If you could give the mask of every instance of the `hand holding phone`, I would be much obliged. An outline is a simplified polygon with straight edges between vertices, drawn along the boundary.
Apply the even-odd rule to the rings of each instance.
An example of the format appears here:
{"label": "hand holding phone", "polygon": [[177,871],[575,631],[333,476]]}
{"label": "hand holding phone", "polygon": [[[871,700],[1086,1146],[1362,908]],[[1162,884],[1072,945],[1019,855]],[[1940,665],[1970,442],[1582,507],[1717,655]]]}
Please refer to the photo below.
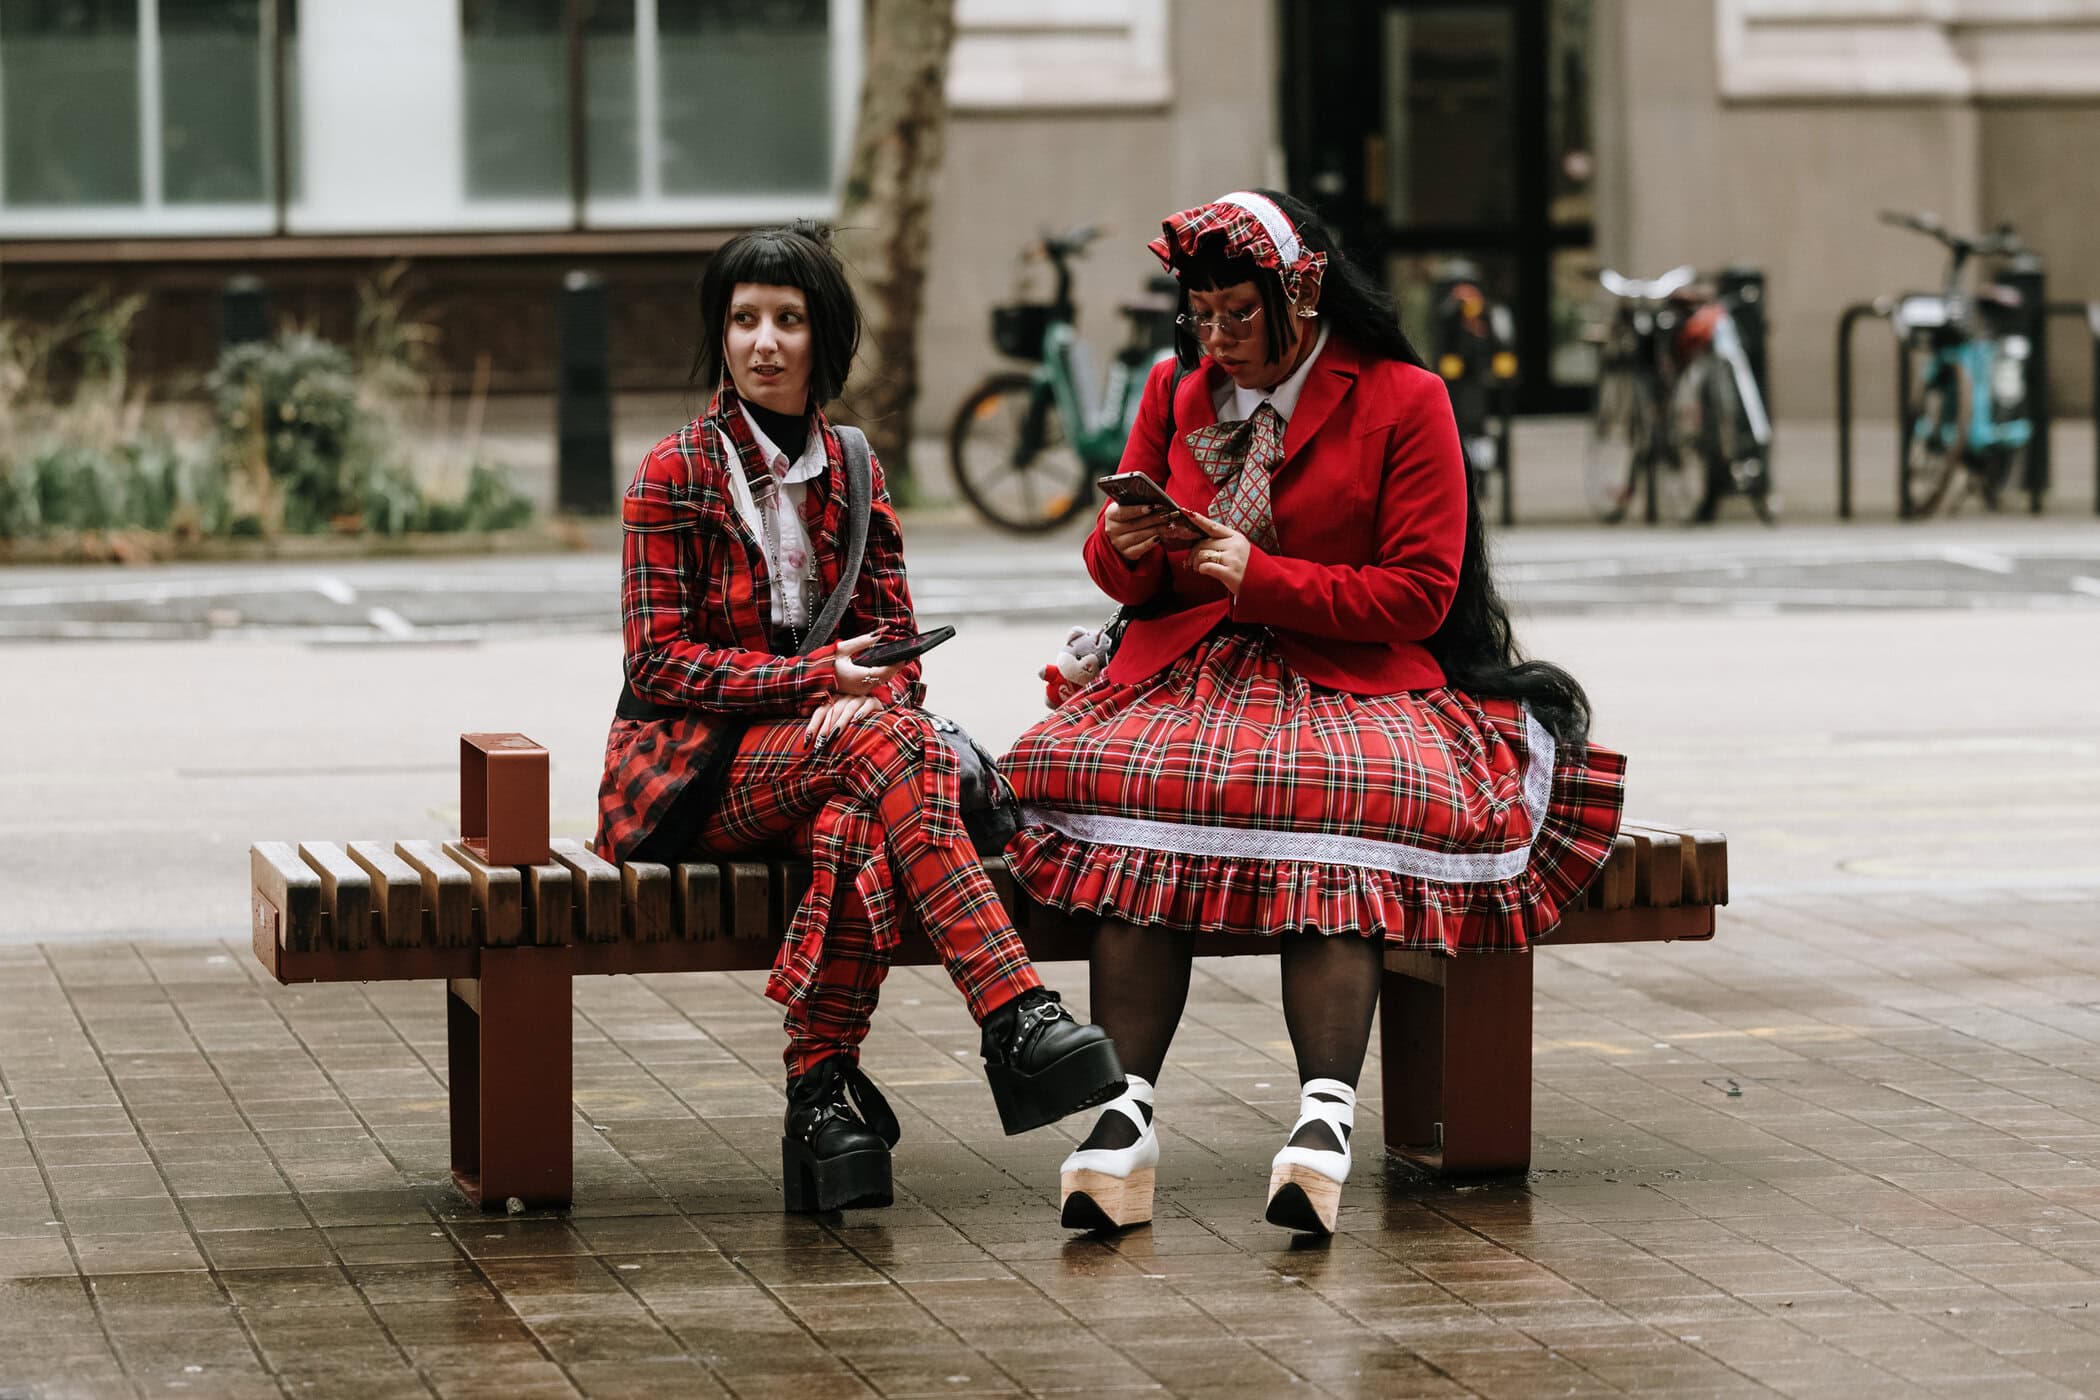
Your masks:
{"label": "hand holding phone", "polygon": [[[1171,544],[1185,544],[1204,537],[1190,512],[1175,501],[1156,480],[1140,472],[1126,472],[1097,478],[1097,483],[1106,495],[1125,512],[1157,512],[1138,527]],[[1111,543],[1128,557],[1133,557],[1125,547],[1126,542],[1112,539]]]}
{"label": "hand holding phone", "polygon": [[954,637],[956,630],[953,626],[942,626],[913,636],[875,644],[860,651],[851,658],[855,664],[870,669],[879,669],[901,664],[915,658]]}

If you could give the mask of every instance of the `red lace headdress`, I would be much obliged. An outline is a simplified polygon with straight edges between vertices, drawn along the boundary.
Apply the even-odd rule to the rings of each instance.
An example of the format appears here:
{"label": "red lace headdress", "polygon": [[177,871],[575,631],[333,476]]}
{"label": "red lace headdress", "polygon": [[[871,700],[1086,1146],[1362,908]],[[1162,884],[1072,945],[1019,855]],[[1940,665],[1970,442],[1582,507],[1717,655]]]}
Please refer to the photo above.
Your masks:
{"label": "red lace headdress", "polygon": [[1252,191],[1238,191],[1170,216],[1163,221],[1163,236],[1146,245],[1171,270],[1174,253],[1191,256],[1202,238],[1213,233],[1223,234],[1228,255],[1247,257],[1278,275],[1286,293],[1293,301],[1298,300],[1304,275],[1325,268],[1326,255],[1306,248],[1290,219],[1274,201]]}

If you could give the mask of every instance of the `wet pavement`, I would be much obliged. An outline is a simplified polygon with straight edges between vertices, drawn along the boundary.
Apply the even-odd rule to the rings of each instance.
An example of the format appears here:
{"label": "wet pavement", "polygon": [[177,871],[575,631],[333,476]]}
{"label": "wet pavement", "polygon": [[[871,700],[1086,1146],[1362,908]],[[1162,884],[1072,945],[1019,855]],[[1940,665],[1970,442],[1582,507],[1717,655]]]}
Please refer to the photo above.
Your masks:
{"label": "wet pavement", "polygon": [[896,973],[866,1057],[904,1120],[893,1209],[796,1219],[778,1208],[779,1029],[755,977],[686,975],[577,980],[576,1207],[567,1214],[484,1215],[466,1208],[447,1182],[442,991],[432,983],[277,988],[237,943],[0,949],[0,1396],[382,1396],[1475,1395],[2069,1396],[2100,1389],[2100,1000],[2089,895],[1770,899],[1726,911],[1713,944],[1559,950],[1539,955],[1535,1167],[1528,1180],[1452,1187],[1380,1161],[1376,1089],[1359,1110],[1357,1167],[1332,1241],[1290,1237],[1259,1220],[1268,1162],[1296,1110],[1272,962],[1205,963],[1159,1099],[1163,1152],[1156,1223],[1112,1239],[1072,1236],[1055,1223],[1055,1169],[1069,1132],[1000,1137],[965,1013],[932,969]]}
{"label": "wet pavement", "polygon": [[[1775,531],[1744,522],[1702,531],[1524,529],[1498,536],[1495,553],[1503,587],[1522,608],[1533,614],[1616,615],[1681,611],[1768,613],[1938,609],[2100,612],[2100,525],[2061,518],[2044,521],[1943,521],[1914,526],[1798,527]],[[614,549],[567,555],[344,560],[297,563],[149,565],[122,569],[43,567],[0,571],[0,640],[161,640],[292,641],[310,644],[445,644],[568,633],[613,632],[618,627],[619,561]],[[1108,607],[1083,571],[1077,527],[1042,537],[1003,537],[935,511],[910,520],[910,572],[916,607],[930,621],[1094,618]]]}

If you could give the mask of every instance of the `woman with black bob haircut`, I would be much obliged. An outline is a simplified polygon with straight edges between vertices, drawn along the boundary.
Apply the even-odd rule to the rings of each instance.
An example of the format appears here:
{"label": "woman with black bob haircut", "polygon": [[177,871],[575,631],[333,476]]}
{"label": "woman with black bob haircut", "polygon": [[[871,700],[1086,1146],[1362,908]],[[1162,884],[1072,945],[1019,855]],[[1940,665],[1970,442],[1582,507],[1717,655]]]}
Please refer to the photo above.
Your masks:
{"label": "woman with black bob haircut", "polygon": [[1275,190],[1244,190],[1168,217],[1151,249],[1180,282],[1179,357],[1153,371],[1120,467],[1156,480],[1195,520],[1107,503],[1083,550],[1090,574],[1131,619],[1104,673],[1020,739],[1004,765],[1024,804],[1024,827],[1008,851],[1015,878],[1039,902],[1103,919],[1092,958],[1092,1012],[1118,1044],[1128,1083],[1062,1167],[1063,1223],[1072,1228],[1116,1228],[1150,1219],[1158,1146],[1153,1089],[1186,1002],[1195,939],[1215,934],[1279,936],[1284,1012],[1302,1086],[1297,1119],[1269,1171],[1267,1219],[1297,1231],[1333,1232],[1349,1162],[1354,1103],[1388,946],[1452,953],[1521,948],[1553,923],[1606,859],[1619,822],[1624,758],[1588,742],[1589,704],[1565,670],[1521,657],[1490,573],[1483,526],[1445,389],[1401,332],[1389,297],[1339,249],[1311,208]]}
{"label": "woman with black bob haircut", "polygon": [[[908,917],[930,937],[978,1023],[993,1096],[1006,1132],[1017,1133],[1113,1097],[1125,1081],[1104,1033],[1078,1023],[1041,984],[961,821],[958,762],[919,706],[918,661],[878,667],[855,661],[872,644],[916,633],[898,520],[863,436],[829,423],[822,409],[847,382],[862,319],[825,227],[802,223],[739,235],[714,255],[702,279],[695,376],[713,395],[705,412],[650,451],[622,499],[624,684],[607,744],[596,849],[604,859],[667,862],[758,853],[807,855],[813,880],[788,929],[766,993],[786,1007],[787,1108],[782,1142],[785,1206],[803,1212],[890,1204],[897,1120],[857,1062],[889,960]],[[857,482],[865,482],[864,554],[848,583]]]}

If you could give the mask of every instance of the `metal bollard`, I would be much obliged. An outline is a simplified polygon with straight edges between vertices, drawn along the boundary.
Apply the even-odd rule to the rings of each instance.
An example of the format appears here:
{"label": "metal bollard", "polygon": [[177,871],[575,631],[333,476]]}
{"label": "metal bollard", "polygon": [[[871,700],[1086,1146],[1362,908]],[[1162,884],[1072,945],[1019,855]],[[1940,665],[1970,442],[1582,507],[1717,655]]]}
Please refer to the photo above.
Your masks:
{"label": "metal bollard", "polygon": [[220,354],[236,345],[269,339],[270,323],[267,292],[261,280],[251,274],[239,274],[230,279],[221,290],[218,311],[218,343]]}
{"label": "metal bollard", "polygon": [[613,414],[609,368],[609,299],[603,279],[590,271],[571,271],[564,279],[558,311],[557,504],[560,509],[588,514],[609,514],[614,508],[613,453]]}
{"label": "metal bollard", "polygon": [[2031,513],[2040,513],[2051,479],[2050,431],[2051,403],[2048,346],[2046,279],[2043,261],[2035,254],[2025,253],[2013,257],[1994,279],[2000,284],[2015,290],[2021,295],[2020,312],[2031,351],[2026,363],[2027,413],[2031,429],[2025,478],[2020,484],[2029,496]]}

